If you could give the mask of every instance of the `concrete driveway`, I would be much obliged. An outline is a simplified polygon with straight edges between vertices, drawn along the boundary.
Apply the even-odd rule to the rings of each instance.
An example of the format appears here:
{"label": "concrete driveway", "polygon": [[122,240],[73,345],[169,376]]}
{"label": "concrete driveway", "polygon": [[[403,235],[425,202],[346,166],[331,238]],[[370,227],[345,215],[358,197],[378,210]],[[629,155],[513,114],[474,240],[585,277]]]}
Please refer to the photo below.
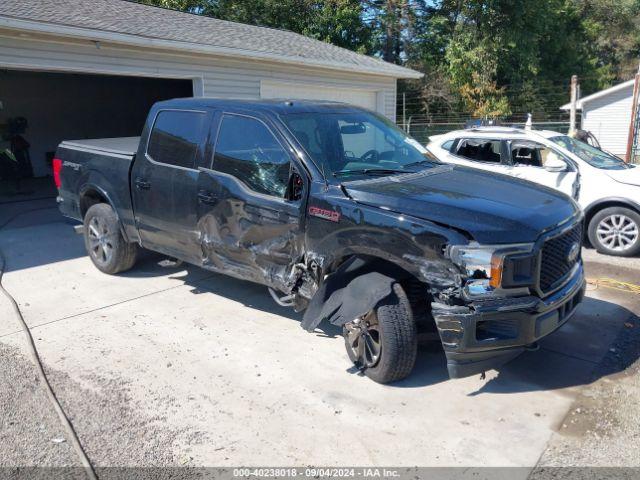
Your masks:
{"label": "concrete driveway", "polygon": [[[264,287],[193,268],[161,268],[155,255],[147,255],[133,271],[110,277],[99,272],[85,255],[82,240],[54,209],[29,212],[0,230],[0,246],[9,262],[3,283],[20,304],[54,388],[94,466],[238,466],[371,465],[416,466],[534,466],[583,386],[592,382],[595,368],[639,302],[622,307],[605,288],[591,289],[574,319],[543,342],[540,351],[526,353],[499,371],[487,372],[486,381],[477,377],[448,381],[442,351],[421,351],[413,376],[392,386],[381,386],[356,373],[349,363],[338,330],[309,334],[300,328],[300,315],[274,304]],[[75,457],[38,385],[24,346],[24,338],[5,301],[0,301],[0,374],[11,387],[0,394],[0,407],[5,414],[0,435],[0,465],[78,465]],[[51,206],[51,200],[12,207],[16,210]]]}

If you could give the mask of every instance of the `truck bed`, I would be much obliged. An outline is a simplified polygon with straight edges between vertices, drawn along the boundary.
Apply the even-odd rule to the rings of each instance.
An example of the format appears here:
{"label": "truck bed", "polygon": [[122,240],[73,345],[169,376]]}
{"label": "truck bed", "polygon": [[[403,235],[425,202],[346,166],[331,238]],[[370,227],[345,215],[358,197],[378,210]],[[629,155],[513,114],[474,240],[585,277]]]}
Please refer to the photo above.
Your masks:
{"label": "truck bed", "polygon": [[138,137],[126,137],[110,138],[96,139],[74,140],[70,140],[62,142],[61,147],[68,147],[78,149],[87,150],[98,153],[107,154],[113,154],[133,156],[137,152],[140,139],[139,135]]}

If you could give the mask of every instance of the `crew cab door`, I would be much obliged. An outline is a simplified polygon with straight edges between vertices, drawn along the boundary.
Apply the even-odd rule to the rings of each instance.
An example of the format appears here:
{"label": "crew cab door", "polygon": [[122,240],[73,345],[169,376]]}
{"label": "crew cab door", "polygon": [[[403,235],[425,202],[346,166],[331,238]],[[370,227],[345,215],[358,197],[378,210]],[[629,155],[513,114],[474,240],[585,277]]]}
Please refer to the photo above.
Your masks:
{"label": "crew cab door", "polygon": [[509,173],[514,176],[550,187],[560,191],[576,199],[579,191],[579,175],[575,164],[560,152],[541,143],[528,140],[514,140],[509,142],[509,148],[512,166]]}
{"label": "crew cab door", "polygon": [[203,157],[203,149],[210,119],[210,113],[203,111],[170,109],[158,111],[148,137],[148,141],[143,154],[137,154],[131,173],[131,188],[135,219],[142,244],[146,248],[188,261],[200,261],[198,234],[195,228],[197,217],[197,200],[196,195],[199,172],[197,168]]}
{"label": "crew cab door", "polygon": [[508,163],[507,152],[503,141],[498,139],[486,138],[473,138],[461,138],[457,139],[450,145],[446,160],[447,162],[465,166],[504,174],[508,174]]}
{"label": "crew cab door", "polygon": [[291,281],[294,265],[299,261],[303,248],[302,226],[304,209],[302,205],[306,189],[300,169],[294,162],[286,142],[268,118],[236,113],[219,114],[218,132],[214,147],[213,161],[210,168],[201,168],[198,183],[198,227],[201,237],[202,266],[287,291]]}

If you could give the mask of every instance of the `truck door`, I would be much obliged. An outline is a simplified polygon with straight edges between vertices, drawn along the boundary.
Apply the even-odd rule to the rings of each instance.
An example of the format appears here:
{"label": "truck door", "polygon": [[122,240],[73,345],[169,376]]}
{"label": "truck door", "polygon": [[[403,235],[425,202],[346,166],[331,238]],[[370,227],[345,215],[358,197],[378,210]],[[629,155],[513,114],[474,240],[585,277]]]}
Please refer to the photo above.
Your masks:
{"label": "truck door", "polygon": [[191,262],[200,260],[198,234],[195,228],[197,212],[196,192],[199,172],[197,168],[203,156],[203,149],[210,119],[210,113],[202,111],[167,109],[158,111],[149,134],[148,141],[144,154],[139,153],[134,162],[131,174],[131,187],[134,215],[143,247]]}
{"label": "truck door", "polygon": [[300,168],[295,163],[286,142],[268,120],[242,114],[221,113],[211,168],[201,168],[198,183],[198,227],[201,237],[202,266],[284,290],[291,286],[294,264],[299,261],[303,247],[301,231],[304,210],[303,206],[305,186]]}
{"label": "truck door", "polygon": [[551,187],[577,199],[579,178],[577,168],[569,159],[556,150],[537,142],[525,140],[510,141],[511,162],[512,162],[511,172],[513,176]]}

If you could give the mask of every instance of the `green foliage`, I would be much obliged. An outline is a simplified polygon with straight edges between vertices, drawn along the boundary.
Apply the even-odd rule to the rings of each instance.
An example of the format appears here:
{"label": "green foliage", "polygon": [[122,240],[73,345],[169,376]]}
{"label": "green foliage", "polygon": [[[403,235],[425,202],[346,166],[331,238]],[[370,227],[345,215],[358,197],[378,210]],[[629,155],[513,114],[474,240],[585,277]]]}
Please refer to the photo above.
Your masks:
{"label": "green foliage", "polygon": [[572,74],[579,75],[583,93],[606,87],[616,80],[627,78],[636,68],[640,51],[640,0],[303,0],[140,0],[144,3],[245,23],[289,30],[356,51],[376,55],[386,60],[425,72],[424,80],[400,85],[419,96],[419,102],[410,108],[431,115],[444,115],[448,110],[478,117],[521,115],[528,111],[550,112],[567,100],[567,85]]}

